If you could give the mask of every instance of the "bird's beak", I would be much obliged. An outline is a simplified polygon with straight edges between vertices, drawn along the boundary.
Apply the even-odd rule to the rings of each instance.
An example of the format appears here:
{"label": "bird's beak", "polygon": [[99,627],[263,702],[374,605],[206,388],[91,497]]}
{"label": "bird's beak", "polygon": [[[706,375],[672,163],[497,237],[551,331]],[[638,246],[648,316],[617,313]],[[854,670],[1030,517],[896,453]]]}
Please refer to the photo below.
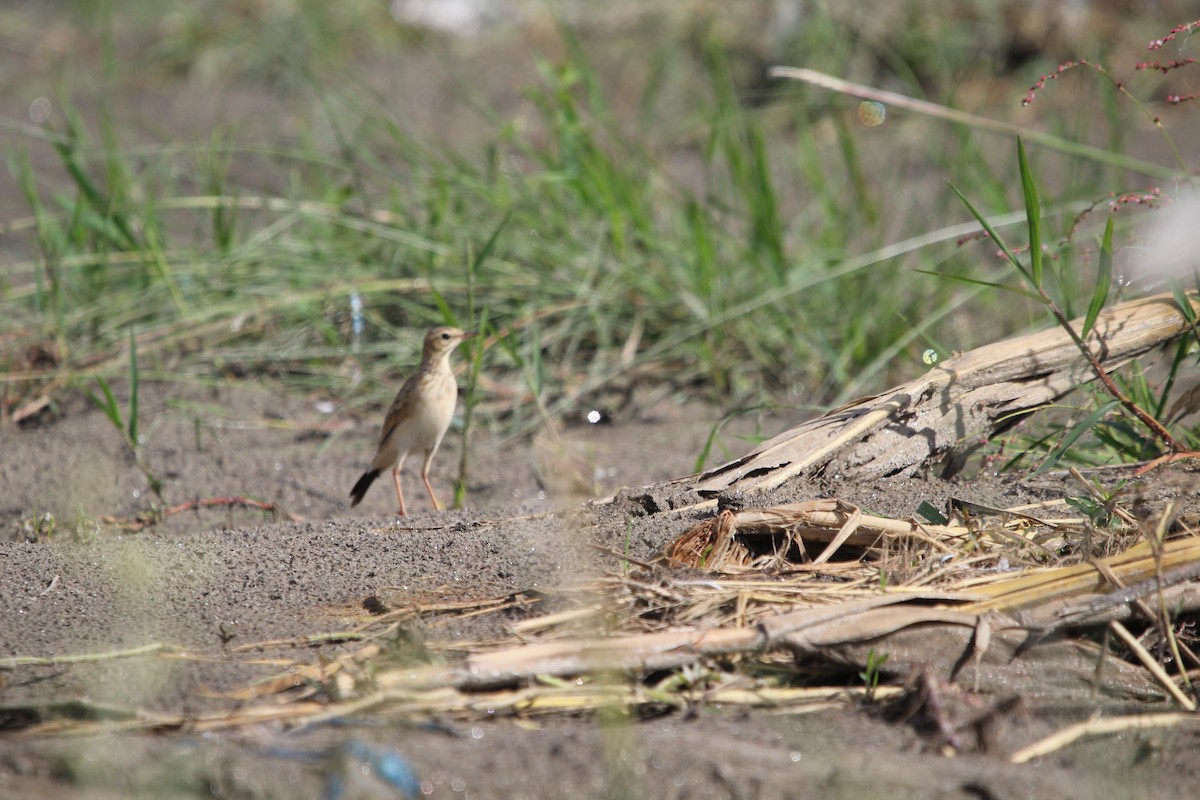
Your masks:
{"label": "bird's beak", "polygon": [[478,331],[467,331],[462,333],[461,337],[462,341],[474,337],[478,335]]}

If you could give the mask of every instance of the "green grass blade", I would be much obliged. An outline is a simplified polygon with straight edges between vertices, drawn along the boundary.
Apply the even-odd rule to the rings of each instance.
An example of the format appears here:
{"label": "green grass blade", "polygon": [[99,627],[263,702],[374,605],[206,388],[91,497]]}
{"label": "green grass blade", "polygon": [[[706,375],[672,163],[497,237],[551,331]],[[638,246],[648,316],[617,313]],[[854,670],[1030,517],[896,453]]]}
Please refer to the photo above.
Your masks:
{"label": "green grass blade", "polygon": [[474,275],[489,256],[493,250],[500,236],[511,220],[513,215],[513,210],[509,209],[505,214],[486,242],[484,246],[471,264],[470,270],[470,274]]}
{"label": "green grass blade", "polygon": [[[1027,269],[1003,241],[989,222],[974,206],[967,198],[953,183],[948,183],[951,189],[963,203],[992,240],[1002,251],[1006,257],[1033,286],[1037,287],[1039,285],[1033,281],[1033,277]],[[1046,301],[1039,297],[1039,301],[1044,303]]]}
{"label": "green grass blade", "polygon": [[63,165],[82,194],[94,207],[101,208],[105,206],[104,198],[85,170],[79,162],[76,151],[71,140],[52,140],[52,144],[58,154]]}
{"label": "green grass blade", "polygon": [[786,278],[785,253],[782,224],[768,156],[763,136],[759,128],[751,124],[748,117],[745,146],[750,151],[746,154],[747,174],[745,191],[750,216],[753,222],[754,248],[765,253],[781,284]]}
{"label": "green grass blade", "polygon": [[1054,431],[1049,431],[1036,440],[1031,442],[1027,445],[1022,447],[1007,461],[1003,464],[999,470],[999,474],[1004,474],[1012,471],[1019,467],[1024,460],[1048,442],[1054,436]]}
{"label": "green grass blade", "polygon": [[431,285],[430,290],[431,296],[438,308],[443,318],[445,324],[457,327],[458,323],[457,317],[441,292]]}
{"label": "green grass blade", "polygon": [[[1189,324],[1194,324],[1196,321],[1196,314],[1194,308],[1181,284],[1177,281],[1172,281],[1171,286],[1173,295],[1184,317]],[[1111,229],[1111,219],[1109,225]]]}
{"label": "green grass blade", "polygon": [[124,427],[115,398],[107,381],[98,374],[95,379],[104,396],[103,400],[97,397],[90,390],[86,391],[89,398],[105,415],[117,430],[123,431]]}
{"label": "green grass blade", "polygon": [[[769,404],[761,404],[736,409],[728,413],[711,426],[708,436],[692,468],[695,473],[703,472],[718,440],[718,436],[726,424],[744,415],[770,409]],[[755,445],[762,440],[746,438]]]}
{"label": "green grass blade", "polygon": [[1098,422],[1111,410],[1120,404],[1117,400],[1111,400],[1098,408],[1070,429],[1062,441],[1040,466],[1029,477],[1036,478],[1056,466],[1061,459],[1078,439]]}
{"label": "green grass blade", "polygon": [[1000,283],[953,274],[921,269],[917,269],[913,271],[933,276],[958,281],[969,284],[1007,291],[1030,298],[1040,303],[1045,303],[1044,299],[1036,293],[1028,290]]}
{"label": "green grass blade", "polygon": [[[1192,335],[1195,339],[1197,343],[1200,343],[1200,329],[1196,325],[1197,316],[1194,308],[1188,297],[1186,292],[1179,281],[1172,281],[1171,286],[1174,297],[1185,319],[1192,327]],[[1197,288],[1200,288],[1200,275],[1196,275],[1196,282]]]}
{"label": "green grass blade", "polygon": [[531,388],[536,402],[541,403],[545,384],[545,378],[542,361],[542,346],[540,330],[539,326],[534,326],[529,329],[530,339],[530,355],[527,361],[531,383]]}
{"label": "green grass blade", "polygon": [[863,215],[868,226],[874,227],[878,221],[878,212],[871,183],[868,179],[855,142],[855,138],[845,117],[841,115],[833,115],[838,144],[853,193],[855,204]]}
{"label": "green grass blade", "polygon": [[1106,302],[1111,285],[1113,254],[1112,240],[1113,236],[1113,219],[1109,217],[1102,239],[1099,258],[1097,278],[1092,298],[1085,319],[1081,335],[1085,339],[1091,330],[1100,311]]}
{"label": "green grass blade", "polygon": [[454,486],[454,508],[461,508],[467,492],[467,479],[471,453],[469,442],[469,435],[472,425],[473,413],[478,400],[478,381],[482,368],[485,351],[483,341],[490,331],[490,322],[488,314],[488,306],[484,305],[478,318],[472,317],[472,327],[478,332],[479,338],[472,340],[467,351],[466,385],[463,393],[462,438],[463,442],[460,454],[459,471]]}
{"label": "green grass blade", "polygon": [[111,225],[111,239],[114,245],[120,249],[127,250],[137,249],[137,241],[129,224],[123,214],[114,210],[110,201],[92,179],[83,163],[79,148],[79,125],[71,115],[67,116],[67,137],[60,139],[52,139],[51,143],[57,153],[62,164],[78,189],[89,205]]}
{"label": "green grass blade", "polygon": [[129,406],[128,433],[131,444],[135,450],[139,446],[138,431],[139,397],[139,374],[136,337],[131,327],[129,335],[130,343]]}
{"label": "green grass blade", "polygon": [[[146,245],[145,251],[161,282],[166,288],[179,315],[185,318],[191,314],[183,293],[178,286],[175,278],[172,273],[157,231],[157,221],[150,218],[153,216],[152,211],[146,215],[144,223],[144,237]],[[149,208],[153,209],[153,204],[148,204]]]}
{"label": "green grass blade", "polygon": [[1156,401],[1153,416],[1161,422],[1167,406],[1167,402],[1183,362],[1191,351],[1191,341],[1186,337],[1181,337],[1177,343],[1176,352],[1161,391]]}
{"label": "green grass blade", "polygon": [[698,474],[703,472],[713,449],[720,431],[723,425],[724,419],[711,426],[711,427],[707,438],[693,466],[693,472]]}
{"label": "green grass blade", "polygon": [[1030,269],[1034,285],[1041,288],[1042,282],[1041,214],[1037,188],[1028,161],[1022,138],[1017,137],[1019,168],[1025,202],[1029,237],[1030,257]]}

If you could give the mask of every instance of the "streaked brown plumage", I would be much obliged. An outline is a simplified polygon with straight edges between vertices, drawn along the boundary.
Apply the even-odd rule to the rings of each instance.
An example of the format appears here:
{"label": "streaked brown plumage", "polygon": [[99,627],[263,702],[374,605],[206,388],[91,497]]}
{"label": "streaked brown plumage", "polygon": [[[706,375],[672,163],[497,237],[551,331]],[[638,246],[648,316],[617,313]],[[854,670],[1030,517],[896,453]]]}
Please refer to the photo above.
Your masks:
{"label": "streaked brown plumage", "polygon": [[431,330],[425,336],[421,363],[415,373],[406,380],[390,407],[382,427],[378,448],[369,470],[362,475],[351,490],[352,507],[360,503],[375,479],[386,469],[391,468],[399,505],[398,516],[406,516],[406,508],[400,482],[400,470],[408,455],[419,453],[423,458],[421,476],[436,510],[442,509],[429,481],[428,474],[432,460],[452,419],[457,399],[457,385],[449,363],[450,354],[461,342],[476,334],[449,327],[439,327]]}

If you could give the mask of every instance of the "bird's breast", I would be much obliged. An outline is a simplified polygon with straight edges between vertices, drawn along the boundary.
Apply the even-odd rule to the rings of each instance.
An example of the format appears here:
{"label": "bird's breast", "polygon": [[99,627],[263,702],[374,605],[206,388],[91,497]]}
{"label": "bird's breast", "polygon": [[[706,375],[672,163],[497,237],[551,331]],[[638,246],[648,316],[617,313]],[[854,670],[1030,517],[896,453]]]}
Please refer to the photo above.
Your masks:
{"label": "bird's breast", "polygon": [[426,377],[425,383],[417,393],[409,415],[398,427],[394,435],[400,450],[405,452],[429,449],[441,440],[449,426],[454,414],[457,395],[457,387],[452,373],[441,374],[432,373]]}

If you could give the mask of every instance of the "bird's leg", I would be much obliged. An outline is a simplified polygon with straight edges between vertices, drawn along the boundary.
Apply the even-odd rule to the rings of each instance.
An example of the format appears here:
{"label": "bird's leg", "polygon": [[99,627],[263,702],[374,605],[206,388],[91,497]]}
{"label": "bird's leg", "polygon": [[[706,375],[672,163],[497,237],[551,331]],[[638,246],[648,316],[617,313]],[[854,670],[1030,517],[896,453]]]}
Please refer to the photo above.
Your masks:
{"label": "bird's leg", "polygon": [[424,463],[421,474],[422,479],[436,510],[441,511],[442,507],[435,494],[432,486],[429,480],[428,475],[429,470],[432,459],[432,453],[429,453]]}
{"label": "bird's leg", "polygon": [[392,473],[397,496],[399,505],[398,517],[406,517],[406,510],[401,486],[400,475],[400,465],[392,468]]}
{"label": "bird's leg", "polygon": [[427,472],[423,471],[422,478],[429,493],[435,509],[439,511],[442,511],[442,506],[438,500],[430,483]]}

